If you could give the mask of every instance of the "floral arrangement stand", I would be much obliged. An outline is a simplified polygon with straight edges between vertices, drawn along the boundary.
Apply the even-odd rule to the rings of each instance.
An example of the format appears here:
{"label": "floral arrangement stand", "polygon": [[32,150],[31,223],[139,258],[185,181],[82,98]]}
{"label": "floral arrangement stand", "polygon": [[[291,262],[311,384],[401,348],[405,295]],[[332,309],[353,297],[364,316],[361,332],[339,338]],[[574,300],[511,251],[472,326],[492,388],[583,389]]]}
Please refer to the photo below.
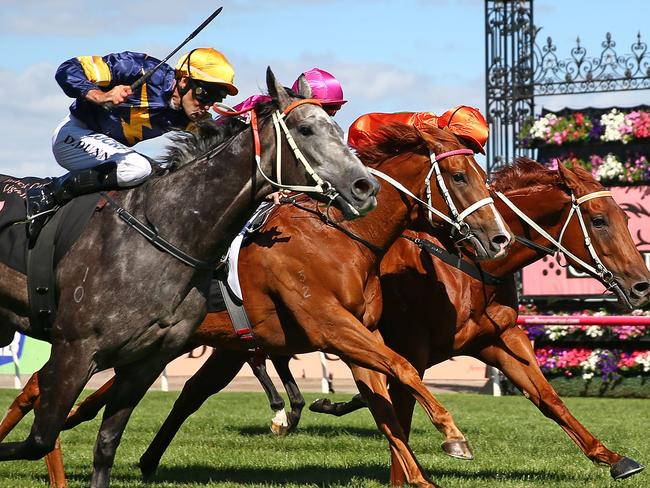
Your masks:
{"label": "floral arrangement stand", "polygon": [[519,143],[522,147],[538,149],[538,161],[555,168],[559,162],[582,166],[593,173],[594,177],[606,185],[610,186],[647,184],[650,180],[650,107],[645,104],[632,108],[624,109],[616,107],[603,109],[591,108],[576,110],[567,108],[557,112],[543,111],[542,115],[523,124],[519,137]]}
{"label": "floral arrangement stand", "polygon": [[[564,314],[550,318],[544,315],[537,315],[537,309],[521,306],[519,323],[534,322],[523,326],[534,345],[536,357],[542,371],[561,396],[605,396],[650,398],[650,312],[635,311],[632,315],[611,317],[603,311],[597,312],[587,311],[577,312],[572,315]],[[550,323],[559,321],[562,325],[546,325]]]}

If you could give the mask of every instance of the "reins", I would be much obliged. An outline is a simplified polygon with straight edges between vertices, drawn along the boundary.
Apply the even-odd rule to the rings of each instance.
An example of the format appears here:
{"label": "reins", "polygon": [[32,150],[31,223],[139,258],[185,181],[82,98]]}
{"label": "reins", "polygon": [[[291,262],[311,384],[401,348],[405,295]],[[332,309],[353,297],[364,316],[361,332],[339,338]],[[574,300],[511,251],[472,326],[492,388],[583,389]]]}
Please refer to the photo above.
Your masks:
{"label": "reins", "polygon": [[400,237],[410,241],[426,252],[459,270],[471,277],[488,285],[497,286],[503,284],[504,280],[488,273],[484,271],[478,266],[464,260],[461,255],[457,255],[449,252],[442,247],[428,240],[403,234]]}
{"label": "reins", "polygon": [[128,225],[147,239],[151,244],[189,266],[196,269],[217,271],[223,264],[223,262],[217,261],[209,262],[197,259],[186,253],[159,235],[157,231],[139,220],[116,202],[105,192],[101,192],[102,197],[106,200],[109,205],[114,208],[118,216]]}
{"label": "reins", "polygon": [[345,228],[330,218],[327,214],[320,211],[318,205],[315,210],[298,203],[296,197],[283,197],[280,203],[289,203],[299,209],[317,216],[322,222],[340,231],[350,238],[360,243],[366,247],[379,257],[383,256],[385,254],[385,250],[374,244],[373,244],[359,236],[353,232]]}

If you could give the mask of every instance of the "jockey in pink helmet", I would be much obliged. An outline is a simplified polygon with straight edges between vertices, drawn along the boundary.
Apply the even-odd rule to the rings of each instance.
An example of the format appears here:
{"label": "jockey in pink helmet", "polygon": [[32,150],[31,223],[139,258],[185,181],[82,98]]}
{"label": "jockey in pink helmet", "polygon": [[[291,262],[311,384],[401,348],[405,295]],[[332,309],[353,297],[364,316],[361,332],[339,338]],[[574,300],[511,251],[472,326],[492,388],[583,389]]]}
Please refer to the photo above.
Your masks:
{"label": "jockey in pink helmet", "polygon": [[[312,97],[321,101],[323,108],[330,116],[334,116],[341,106],[348,101],[343,99],[343,91],[340,83],[332,74],[318,68],[314,68],[303,73],[307,82],[311,88],[312,93]],[[271,99],[268,95],[254,95],[233,107],[236,112],[250,108],[258,103],[264,102]],[[299,77],[291,87],[293,91],[297,92],[299,88]]]}
{"label": "jockey in pink helmet", "polygon": [[[302,73],[310,86],[312,91],[312,97],[321,101],[323,107],[329,115],[334,116],[341,106],[347,102],[343,97],[343,92],[341,84],[333,75],[326,71],[318,68],[314,68]],[[299,77],[292,86],[292,90],[298,91],[299,83]]]}

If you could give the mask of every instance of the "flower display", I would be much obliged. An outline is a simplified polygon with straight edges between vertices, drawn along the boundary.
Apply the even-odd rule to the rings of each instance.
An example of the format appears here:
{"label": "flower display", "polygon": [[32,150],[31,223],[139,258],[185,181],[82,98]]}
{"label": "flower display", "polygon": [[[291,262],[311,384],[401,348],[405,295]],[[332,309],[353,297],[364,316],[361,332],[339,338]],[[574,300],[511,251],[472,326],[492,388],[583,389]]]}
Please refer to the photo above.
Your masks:
{"label": "flower display", "polygon": [[581,112],[576,112],[563,116],[559,116],[553,113],[549,113],[536,119],[529,120],[523,125],[518,138],[525,147],[531,147],[542,144],[555,145],[573,144],[584,142],[618,142],[625,144],[637,140],[650,138],[650,111],[644,110],[634,110],[626,113],[616,107],[599,116],[588,116]]}
{"label": "flower display", "polygon": [[650,181],[650,160],[646,155],[640,154],[636,154],[625,160],[621,161],[615,154],[609,153],[602,156],[595,154],[586,159],[578,157],[570,151],[566,155],[560,158],[552,158],[546,162],[546,166],[555,170],[558,166],[561,163],[571,167],[579,166],[591,172],[594,178],[605,185],[623,185],[646,184]]}
{"label": "flower display", "polygon": [[[605,185],[620,186],[650,184],[650,145],[646,151],[644,145],[650,143],[650,109],[645,108],[626,111],[616,107],[604,112],[594,109],[588,109],[589,114],[577,111],[560,115],[550,112],[536,119],[531,119],[523,124],[519,136],[520,146],[545,148],[552,154],[557,155],[558,150],[552,147],[567,147],[561,156],[543,157],[540,149],[540,162],[555,170],[560,162],[570,167],[579,166],[591,172],[595,179]],[[594,152],[590,156],[586,149]],[[579,152],[577,156],[573,151]]]}
{"label": "flower display", "polygon": [[[650,327],[623,324],[610,327],[587,325],[544,326],[540,325],[525,326],[525,330],[535,345],[535,353],[542,372],[549,377],[568,377],[581,378],[587,381],[597,377],[606,383],[628,376],[637,376],[650,377],[650,350],[643,349],[644,342],[650,347]],[[548,312],[553,315],[565,315],[595,316],[608,315],[603,311],[583,310],[572,314]],[[519,314],[538,315],[537,309],[533,306],[520,305]],[[650,316],[650,311],[634,310],[631,315]]]}

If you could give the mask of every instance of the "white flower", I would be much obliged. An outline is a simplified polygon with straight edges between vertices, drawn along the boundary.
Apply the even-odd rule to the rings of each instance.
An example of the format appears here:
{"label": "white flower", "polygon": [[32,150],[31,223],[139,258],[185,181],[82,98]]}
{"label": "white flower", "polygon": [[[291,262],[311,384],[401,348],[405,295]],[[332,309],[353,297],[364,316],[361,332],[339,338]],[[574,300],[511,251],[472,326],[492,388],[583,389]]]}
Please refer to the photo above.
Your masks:
{"label": "white flower", "polygon": [[[631,121],[625,119],[625,114],[614,108],[609,112],[602,115],[600,120],[605,130],[600,140],[607,141],[620,141],[625,144],[629,142],[632,136],[628,133],[622,133],[620,129],[622,125],[631,127]],[[631,131],[623,131],[627,132]]]}
{"label": "white flower", "polygon": [[580,363],[580,368],[581,366],[583,372],[582,377],[585,379],[589,379],[593,378],[598,371],[598,362],[602,353],[602,349],[594,349],[590,354],[588,358]]}
{"label": "white flower", "polygon": [[615,180],[624,181],[625,169],[623,165],[614,154],[609,153],[604,157],[602,164],[597,168],[596,176],[598,180],[606,180],[610,181]]}
{"label": "white flower", "polygon": [[649,351],[644,355],[640,355],[635,358],[635,362],[641,365],[643,369],[643,372],[650,372],[650,351]]}
{"label": "white flower", "polygon": [[557,117],[554,113],[550,113],[545,116],[535,121],[529,131],[529,135],[534,139],[547,140],[550,136],[551,132],[551,128],[557,121]]}
{"label": "white flower", "polygon": [[557,340],[565,336],[570,332],[570,328],[565,326],[550,326],[546,328],[545,332],[551,341]]}
{"label": "white flower", "polygon": [[603,327],[595,326],[590,326],[586,328],[585,333],[587,336],[593,338],[597,338],[603,336],[604,332],[604,328]]}

